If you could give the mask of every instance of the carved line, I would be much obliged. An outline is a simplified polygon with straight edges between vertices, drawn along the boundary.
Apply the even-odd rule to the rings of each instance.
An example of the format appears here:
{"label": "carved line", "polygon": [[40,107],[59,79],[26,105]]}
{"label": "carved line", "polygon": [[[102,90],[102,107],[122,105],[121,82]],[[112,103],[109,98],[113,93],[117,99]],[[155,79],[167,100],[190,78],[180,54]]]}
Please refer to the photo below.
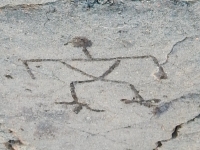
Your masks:
{"label": "carved line", "polygon": [[108,75],[117,67],[118,67],[121,61],[120,60],[116,60],[118,61],[114,61],[116,62],[111,66],[109,68],[106,72],[102,74],[99,78],[103,78],[102,79],[106,77]]}
{"label": "carved line", "polygon": [[84,81],[78,81],[72,82],[70,83],[70,87],[72,98],[75,99],[71,102],[54,102],[57,104],[73,105],[77,104],[75,105],[77,105],[74,109],[73,111],[77,114],[81,111],[82,107],[86,107],[85,108],[90,110],[93,111],[98,112],[102,112],[105,110],[92,109],[91,106],[90,108],[88,104],[78,102],[78,98],[76,93],[75,90],[75,84],[80,83],[86,83],[96,81],[94,80],[88,80]]}
{"label": "carved line", "polygon": [[32,79],[36,79],[29,66],[26,60],[24,60],[22,61],[27,70],[28,73]]}
{"label": "carved line", "polygon": [[78,106],[74,108],[74,112],[77,113],[79,113],[83,107],[92,111],[101,112],[105,111],[103,110],[99,110],[90,108],[88,104],[78,102],[78,98],[75,90],[75,86],[78,84],[90,83],[93,82],[98,81],[115,83],[120,84],[124,84],[128,85],[133,92],[135,96],[132,100],[130,100],[122,99],[121,101],[125,102],[125,104],[133,103],[137,103],[144,106],[148,107],[155,106],[151,103],[157,103],[161,101],[157,99],[149,100],[144,100],[142,97],[133,85],[127,82],[123,81],[112,80],[104,79],[106,76],[113,72],[114,69],[120,65],[121,60],[136,59],[152,58],[153,61],[155,65],[159,67],[159,71],[164,71],[163,69],[158,62],[157,58],[153,56],[149,55],[141,56],[125,57],[105,58],[92,58],[92,57],[87,50],[84,54],[89,58],[87,59],[72,59],[67,61],[83,61],[87,62],[88,61],[92,62],[93,61],[111,61],[116,60],[109,68],[109,69],[104,72],[101,76],[97,77],[96,77],[85,72],[79,69],[72,66],[65,62],[61,59],[36,59],[22,60],[22,61],[26,68],[28,72],[32,79],[35,79],[35,77],[30,68],[28,64],[28,62],[59,62],[66,66],[66,67],[82,74],[88,77],[92,78],[92,80],[76,81],[71,82],[70,86],[71,94],[73,101],[71,102],[56,102],[56,104],[76,105]]}
{"label": "carved line", "polygon": [[92,59],[92,57],[88,50],[87,50],[85,46],[82,50],[88,59]]}
{"label": "carved line", "polygon": [[77,81],[75,81],[70,84],[71,94],[74,100],[75,101],[69,102],[56,102],[56,104],[61,104],[72,105],[77,104],[78,106],[74,108],[74,112],[78,114],[81,111],[82,107],[86,107],[88,109],[92,111],[99,112],[103,112],[106,110],[102,110],[94,109],[90,108],[88,104],[86,104],[78,102],[78,98],[76,93],[75,90],[75,85],[80,84],[89,83],[94,82],[99,80],[103,82],[106,82],[115,83],[128,85],[132,88],[130,88],[133,92],[135,95],[136,96],[132,98],[135,99],[139,99],[137,100],[132,100],[131,103],[137,103],[144,106],[149,107],[155,106],[151,103],[157,103],[161,101],[157,99],[148,100],[144,100],[142,97],[132,84],[131,84],[127,82],[122,81],[110,80],[99,78],[98,78],[94,80]]}
{"label": "carved line", "polygon": [[58,61],[60,62],[66,66],[70,69],[71,69],[80,73],[83,75],[87,76],[88,77],[96,79],[97,77],[91,75],[86,73],[83,71],[68,64],[68,63],[62,61]]}

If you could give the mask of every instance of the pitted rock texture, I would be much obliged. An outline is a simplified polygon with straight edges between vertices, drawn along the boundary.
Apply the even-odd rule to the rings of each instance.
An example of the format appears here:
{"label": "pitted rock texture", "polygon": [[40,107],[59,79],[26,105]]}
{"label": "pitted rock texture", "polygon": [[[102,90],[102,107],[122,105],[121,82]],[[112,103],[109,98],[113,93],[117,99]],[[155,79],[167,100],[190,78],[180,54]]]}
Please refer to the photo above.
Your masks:
{"label": "pitted rock texture", "polygon": [[[92,4],[92,1],[76,0],[72,1],[64,0],[60,0],[42,3],[19,3],[0,7],[0,142],[0,149],[29,150],[63,150],[67,149],[74,150],[85,149],[134,150],[175,150],[199,149],[200,145],[198,141],[199,133],[200,95],[200,50],[200,2],[159,0],[153,1],[135,1],[129,0],[125,1],[115,0],[113,4],[100,2]],[[73,39],[80,39],[78,43]]]}

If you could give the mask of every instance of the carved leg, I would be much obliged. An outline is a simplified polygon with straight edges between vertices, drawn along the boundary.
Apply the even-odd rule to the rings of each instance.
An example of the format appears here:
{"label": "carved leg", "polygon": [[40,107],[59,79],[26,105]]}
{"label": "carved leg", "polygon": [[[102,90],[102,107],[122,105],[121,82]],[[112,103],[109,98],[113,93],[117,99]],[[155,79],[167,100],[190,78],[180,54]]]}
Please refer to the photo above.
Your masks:
{"label": "carved leg", "polygon": [[84,81],[75,81],[70,83],[71,97],[72,95],[73,101],[71,102],[54,102],[57,104],[73,105],[76,105],[73,111],[77,114],[81,111],[83,107],[84,107],[89,110],[97,112],[104,112],[104,110],[100,110],[91,108],[88,104],[79,102],[78,99],[75,89],[75,85],[78,84],[80,84],[93,82],[96,80],[86,80]]}

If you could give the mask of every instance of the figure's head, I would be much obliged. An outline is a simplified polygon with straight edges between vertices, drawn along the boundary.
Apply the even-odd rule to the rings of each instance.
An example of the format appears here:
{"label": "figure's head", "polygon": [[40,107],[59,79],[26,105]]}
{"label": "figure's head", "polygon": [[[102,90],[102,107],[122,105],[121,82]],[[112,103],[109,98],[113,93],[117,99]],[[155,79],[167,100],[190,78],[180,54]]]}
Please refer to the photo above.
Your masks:
{"label": "figure's head", "polygon": [[76,36],[78,37],[75,37],[67,43],[64,45],[67,45],[68,43],[72,43],[74,47],[83,47],[84,48],[92,46],[92,43],[90,39],[89,41],[86,37],[80,36]]}

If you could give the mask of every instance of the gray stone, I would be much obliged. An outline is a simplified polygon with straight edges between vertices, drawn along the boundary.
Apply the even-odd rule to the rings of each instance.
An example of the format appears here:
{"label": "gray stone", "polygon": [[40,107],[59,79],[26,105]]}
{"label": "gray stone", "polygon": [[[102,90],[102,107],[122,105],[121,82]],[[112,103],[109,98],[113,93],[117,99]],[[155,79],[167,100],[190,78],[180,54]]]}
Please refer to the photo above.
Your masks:
{"label": "gray stone", "polygon": [[190,3],[158,0],[152,1],[134,1],[130,0],[124,1],[116,0],[114,4],[95,4],[89,8],[84,6],[86,1],[37,1],[33,1],[5,1],[1,2],[0,15],[0,149],[39,150],[84,150],[88,149],[105,150],[151,150],[155,149],[178,150],[199,149],[200,145],[198,141],[199,137],[200,91],[200,49],[200,2]]}

